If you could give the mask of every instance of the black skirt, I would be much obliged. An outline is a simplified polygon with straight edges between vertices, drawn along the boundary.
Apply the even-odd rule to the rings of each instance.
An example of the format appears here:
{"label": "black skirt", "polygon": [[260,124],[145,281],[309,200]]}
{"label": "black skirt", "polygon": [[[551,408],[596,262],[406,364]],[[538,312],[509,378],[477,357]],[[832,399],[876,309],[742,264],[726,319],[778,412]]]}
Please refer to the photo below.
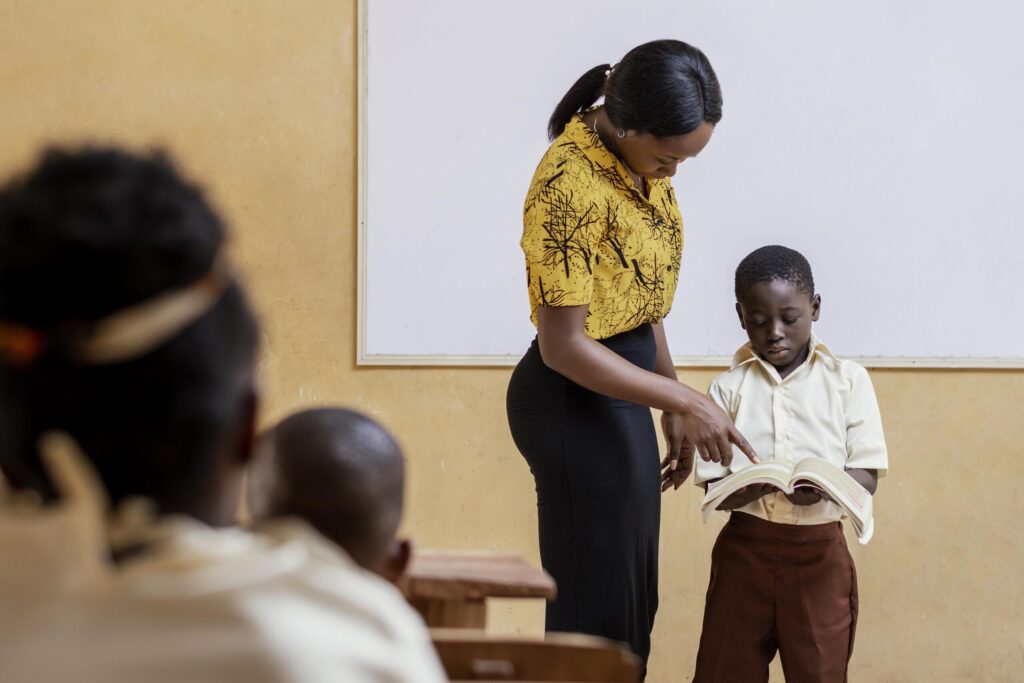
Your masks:
{"label": "black skirt", "polygon": [[[582,387],[547,367],[542,361],[536,339],[512,375],[507,395],[507,414],[513,438],[536,480],[541,562],[558,584],[558,597],[547,605],[546,630],[587,633],[625,642],[646,662],[650,649],[650,636],[658,603],[658,542],[660,518],[660,457],[650,408],[601,395]],[[600,342],[643,370],[654,370],[656,343],[651,325],[643,326]]]}

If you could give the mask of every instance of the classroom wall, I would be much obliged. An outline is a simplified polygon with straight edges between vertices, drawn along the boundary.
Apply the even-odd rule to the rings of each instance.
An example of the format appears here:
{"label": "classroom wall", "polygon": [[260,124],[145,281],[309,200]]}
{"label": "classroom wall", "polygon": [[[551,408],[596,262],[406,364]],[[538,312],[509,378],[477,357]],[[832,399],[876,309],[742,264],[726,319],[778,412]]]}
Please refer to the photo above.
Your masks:
{"label": "classroom wall", "polygon": [[[47,142],[90,140],[172,150],[189,174],[201,179],[234,228],[232,252],[262,315],[264,333],[260,375],[265,397],[263,420],[268,423],[301,406],[338,403],[359,407],[385,421],[402,440],[411,461],[406,528],[422,547],[500,548],[536,559],[533,484],[507,433],[503,403],[509,369],[367,369],[354,367],[356,254],[356,11],[354,1],[298,0],[2,1],[0,14],[0,175],[23,168]],[[992,371],[873,371],[890,445],[893,473],[879,488],[876,537],[867,548],[855,548],[860,576],[862,614],[851,676],[854,681],[1007,681],[1024,679],[1024,508],[1020,497],[1024,466],[1024,373]],[[696,491],[691,486],[663,498],[662,608],[656,623],[651,682],[690,680],[715,527],[699,523]],[[541,605],[501,603],[493,612],[494,629],[536,632],[542,625]],[[430,163],[413,155],[395,162],[395,183],[411,183]],[[682,379],[704,388],[714,372],[683,370]],[[949,325],[971,324],[970,311],[949,311]],[[415,103],[410,103],[410,147],[416,149]],[[494,312],[470,311],[483,325]]]}

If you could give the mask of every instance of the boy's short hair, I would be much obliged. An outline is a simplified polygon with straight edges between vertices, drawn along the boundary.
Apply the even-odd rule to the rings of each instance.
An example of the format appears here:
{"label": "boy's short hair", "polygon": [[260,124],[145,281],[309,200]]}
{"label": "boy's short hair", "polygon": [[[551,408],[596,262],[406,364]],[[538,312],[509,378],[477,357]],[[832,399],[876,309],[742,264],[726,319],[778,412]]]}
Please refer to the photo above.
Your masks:
{"label": "boy's short hair", "polygon": [[340,546],[361,566],[377,571],[385,559],[400,524],[403,506],[404,462],[400,448],[392,436],[374,420],[357,412],[340,408],[318,408],[299,412],[287,418],[259,439],[251,470],[249,502],[254,519],[260,520],[285,516],[299,517]]}
{"label": "boy's short hair", "polygon": [[746,256],[737,267],[735,274],[735,295],[738,302],[755,283],[770,282],[777,279],[792,283],[798,290],[811,296],[815,293],[813,277],[810,265],[805,256],[794,250],[780,245],[768,245],[755,250]]}
{"label": "boy's short hair", "polygon": [[15,487],[36,489],[47,500],[55,495],[35,449],[39,435],[54,428],[69,432],[90,458],[114,503],[129,496],[151,497],[162,511],[185,511],[209,494],[209,473],[222,446],[248,417],[258,326],[239,284],[230,281],[208,310],[175,335],[133,359],[84,364],[67,349],[92,333],[97,321],[139,303],[194,284],[209,274],[225,239],[224,225],[196,186],[184,180],[164,154],[136,155],[112,148],[50,149],[29,173],[0,187],[0,326],[31,330],[46,342],[30,361],[0,353],[0,466]]}

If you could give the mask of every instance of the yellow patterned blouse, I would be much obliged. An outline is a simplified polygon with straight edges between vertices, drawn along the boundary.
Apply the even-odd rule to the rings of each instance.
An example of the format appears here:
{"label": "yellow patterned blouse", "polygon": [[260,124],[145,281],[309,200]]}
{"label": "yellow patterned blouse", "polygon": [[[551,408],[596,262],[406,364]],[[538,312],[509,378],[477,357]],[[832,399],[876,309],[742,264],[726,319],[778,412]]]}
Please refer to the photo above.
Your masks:
{"label": "yellow patterned blouse", "polygon": [[525,202],[522,247],[525,255],[532,322],[537,325],[537,307],[589,305],[585,332],[594,339],[604,339],[648,323],[660,322],[670,311],[676,286],[683,242],[682,220],[669,178],[649,180],[649,200],[636,188],[624,166],[604,145],[578,114],[570,121],[561,135],[554,141],[537,168]]}

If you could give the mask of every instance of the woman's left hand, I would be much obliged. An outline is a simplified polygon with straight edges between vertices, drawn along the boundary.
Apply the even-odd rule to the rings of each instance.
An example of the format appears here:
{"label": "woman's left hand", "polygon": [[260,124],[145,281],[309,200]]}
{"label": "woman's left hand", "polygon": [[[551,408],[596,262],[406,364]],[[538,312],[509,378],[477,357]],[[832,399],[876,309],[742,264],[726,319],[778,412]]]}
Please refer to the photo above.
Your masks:
{"label": "woman's left hand", "polygon": [[663,411],[661,418],[662,429],[666,445],[666,455],[661,464],[662,468],[662,493],[670,488],[677,489],[686,481],[693,469],[695,448],[686,436],[684,425],[681,416]]}

